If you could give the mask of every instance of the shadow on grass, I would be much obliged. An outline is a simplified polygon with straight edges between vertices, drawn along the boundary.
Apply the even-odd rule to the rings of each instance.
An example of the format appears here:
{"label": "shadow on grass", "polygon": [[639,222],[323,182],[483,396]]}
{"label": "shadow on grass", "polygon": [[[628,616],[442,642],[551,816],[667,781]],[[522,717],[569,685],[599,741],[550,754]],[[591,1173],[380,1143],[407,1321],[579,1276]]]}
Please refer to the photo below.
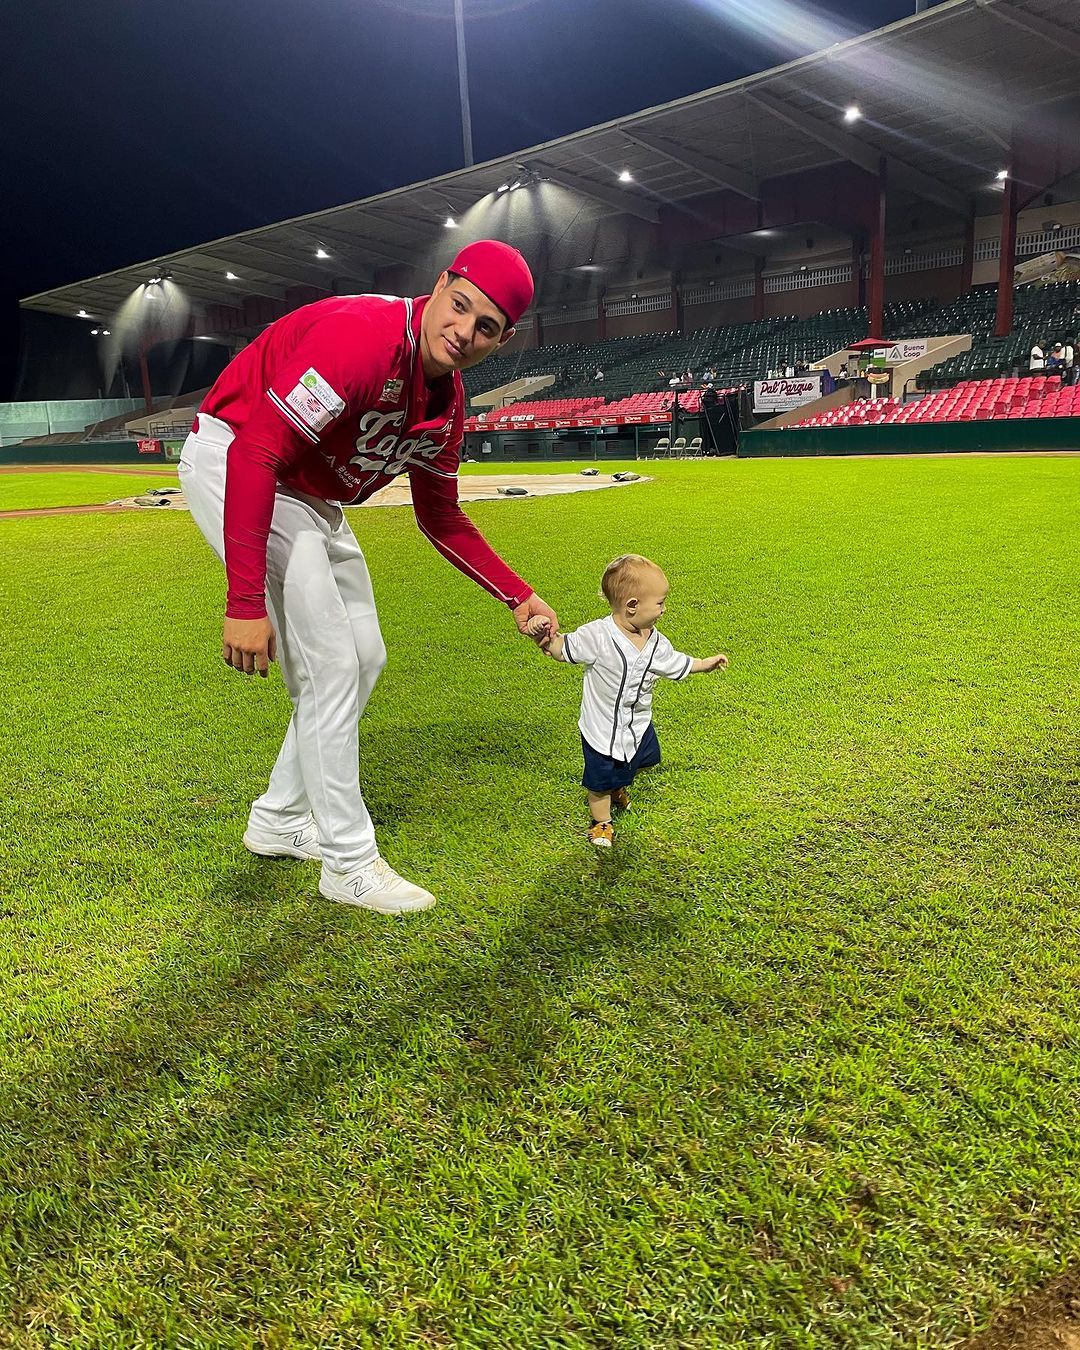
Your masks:
{"label": "shadow on grass", "polygon": [[[533,774],[538,784],[550,781],[551,726],[540,721],[516,716],[511,720],[488,717],[475,720],[451,719],[439,722],[361,726],[361,782],[367,805],[380,831],[395,829],[419,813],[430,813],[432,792],[448,792],[465,778],[488,785],[504,782],[508,773]],[[580,773],[576,759],[569,762]],[[571,746],[576,753],[576,732]]]}
{"label": "shadow on grass", "polygon": [[590,857],[578,878],[566,858],[536,878],[514,913],[483,933],[441,910],[406,922],[296,898],[296,886],[314,882],[315,870],[246,860],[213,891],[188,929],[166,945],[113,1015],[34,1074],[0,1086],[0,1182],[8,1246],[26,1279],[40,1259],[52,1261],[94,1244],[96,1230],[155,1188],[155,1172],[217,1157],[225,1174],[252,1137],[287,1137],[325,1119],[327,1100],[345,1082],[378,1077],[382,1086],[429,1071],[438,1075],[440,1112],[498,1099],[525,1084],[570,1013],[563,1004],[568,984],[595,964],[648,951],[676,934],[686,907],[670,898],[658,905],[635,884],[643,859],[631,848],[600,863]]}

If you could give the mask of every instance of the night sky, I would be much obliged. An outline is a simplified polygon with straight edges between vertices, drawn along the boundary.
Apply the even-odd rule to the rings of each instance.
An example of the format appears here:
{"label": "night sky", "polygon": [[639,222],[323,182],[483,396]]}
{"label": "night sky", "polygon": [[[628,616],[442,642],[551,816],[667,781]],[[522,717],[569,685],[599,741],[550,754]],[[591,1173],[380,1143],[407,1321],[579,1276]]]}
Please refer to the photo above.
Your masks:
{"label": "night sky", "polygon": [[[36,0],[18,8],[6,36],[0,138],[4,183],[0,233],[5,263],[0,331],[11,367],[16,298],[224,235],[358,198],[458,168],[462,163],[452,0]],[[835,0],[807,5],[796,0],[465,0],[474,149],[478,162],[751,73],[914,13],[914,0]],[[0,367],[0,398],[9,372]]]}

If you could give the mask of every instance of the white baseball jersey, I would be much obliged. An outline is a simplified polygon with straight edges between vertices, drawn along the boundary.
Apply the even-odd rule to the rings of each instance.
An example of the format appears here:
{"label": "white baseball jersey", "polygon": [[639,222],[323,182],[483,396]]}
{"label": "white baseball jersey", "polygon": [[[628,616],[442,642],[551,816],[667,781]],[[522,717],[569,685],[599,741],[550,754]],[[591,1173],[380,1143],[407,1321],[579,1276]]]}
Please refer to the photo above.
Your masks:
{"label": "white baseball jersey", "polygon": [[678,651],[656,628],[640,652],[609,615],[563,635],[562,660],[585,668],[579,729],[590,746],[600,753],[624,762],[631,762],[652,719],[652,691],[658,677],[683,681],[690,673],[694,658]]}

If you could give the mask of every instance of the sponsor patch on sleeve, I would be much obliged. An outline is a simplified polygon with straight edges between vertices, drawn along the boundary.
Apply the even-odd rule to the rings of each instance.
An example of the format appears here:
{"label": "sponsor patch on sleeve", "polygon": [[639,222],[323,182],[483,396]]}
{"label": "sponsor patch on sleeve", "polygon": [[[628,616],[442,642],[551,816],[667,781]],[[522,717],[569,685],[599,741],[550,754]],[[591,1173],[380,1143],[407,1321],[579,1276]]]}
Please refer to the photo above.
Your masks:
{"label": "sponsor patch on sleeve", "polygon": [[340,415],[345,409],[345,402],[330,385],[314,368],[309,368],[301,378],[298,387],[302,386],[334,417]]}
{"label": "sponsor patch on sleeve", "polygon": [[284,401],[306,428],[314,432],[319,432],[333,420],[333,415],[302,383],[298,383],[286,397]]}

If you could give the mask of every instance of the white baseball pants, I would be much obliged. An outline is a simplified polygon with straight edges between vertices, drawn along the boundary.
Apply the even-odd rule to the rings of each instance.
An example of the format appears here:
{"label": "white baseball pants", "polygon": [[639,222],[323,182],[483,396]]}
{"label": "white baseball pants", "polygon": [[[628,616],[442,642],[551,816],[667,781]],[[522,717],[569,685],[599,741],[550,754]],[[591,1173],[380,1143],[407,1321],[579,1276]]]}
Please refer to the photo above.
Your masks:
{"label": "white baseball pants", "polygon": [[[294,710],[266,791],[251,807],[250,824],[288,832],[315,816],[325,866],[345,873],[378,857],[374,828],[359,785],[358,722],[386,659],[367,563],[340,506],[278,486],[267,550],[266,604],[277,636],[277,658]],[[199,414],[199,431],[186,440],[179,467],[179,479],[195,522],[219,558],[224,561],[223,524],[227,451],[234,432],[220,420]]]}

